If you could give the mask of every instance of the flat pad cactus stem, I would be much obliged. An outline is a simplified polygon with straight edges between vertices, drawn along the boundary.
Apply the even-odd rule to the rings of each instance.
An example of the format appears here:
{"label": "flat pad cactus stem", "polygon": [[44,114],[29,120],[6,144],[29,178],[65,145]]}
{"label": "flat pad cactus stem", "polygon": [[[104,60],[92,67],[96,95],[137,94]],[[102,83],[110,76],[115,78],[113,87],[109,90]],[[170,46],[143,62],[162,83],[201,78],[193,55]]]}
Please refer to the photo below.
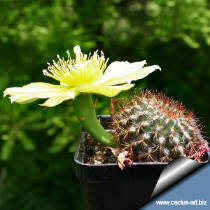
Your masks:
{"label": "flat pad cactus stem", "polygon": [[112,147],[116,147],[115,140],[114,142],[114,137],[104,129],[97,118],[92,99],[92,96],[89,94],[79,94],[74,101],[74,108],[78,118],[79,119],[81,124],[86,131],[97,141],[103,144],[104,145]]}

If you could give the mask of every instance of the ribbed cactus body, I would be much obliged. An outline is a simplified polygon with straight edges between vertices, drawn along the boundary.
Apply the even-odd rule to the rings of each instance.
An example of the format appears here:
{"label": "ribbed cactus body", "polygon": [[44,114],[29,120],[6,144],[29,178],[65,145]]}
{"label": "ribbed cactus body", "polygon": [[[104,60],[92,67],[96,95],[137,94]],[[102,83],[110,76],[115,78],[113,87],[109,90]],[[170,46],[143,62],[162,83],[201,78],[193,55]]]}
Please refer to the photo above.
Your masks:
{"label": "ribbed cactus body", "polygon": [[[192,157],[197,151],[198,153],[201,144],[204,140],[201,135],[196,121],[191,112],[186,111],[180,103],[175,102],[175,101],[160,94],[145,91],[138,96],[136,95],[131,98],[126,104],[122,105],[117,113],[113,117],[113,121],[114,133],[122,150],[129,151],[130,158],[134,161],[170,161],[179,156]],[[200,156],[193,158],[200,161]]]}
{"label": "ribbed cactus body", "polygon": [[117,162],[120,168],[123,169],[126,165],[130,165],[134,162],[169,162],[180,156],[187,157],[200,162],[204,160],[206,151],[210,151],[207,141],[202,137],[198,120],[194,117],[193,113],[188,111],[179,103],[161,94],[148,91],[137,93],[133,96],[127,102],[123,101],[122,105],[118,104],[119,109],[114,113],[113,107],[117,100],[113,100],[110,107],[112,121],[112,126],[111,132],[114,136],[118,144],[117,148],[106,147],[95,141],[91,136],[87,136],[83,150],[86,155],[84,161],[89,163],[100,164]]}

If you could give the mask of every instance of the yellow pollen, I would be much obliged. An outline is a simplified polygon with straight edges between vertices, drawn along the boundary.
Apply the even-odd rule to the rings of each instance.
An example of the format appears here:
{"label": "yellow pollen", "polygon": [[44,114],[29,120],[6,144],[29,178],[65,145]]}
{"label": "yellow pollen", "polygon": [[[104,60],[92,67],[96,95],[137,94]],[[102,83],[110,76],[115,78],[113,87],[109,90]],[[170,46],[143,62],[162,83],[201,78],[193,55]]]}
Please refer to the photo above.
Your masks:
{"label": "yellow pollen", "polygon": [[63,84],[70,85],[68,86],[74,87],[80,84],[89,83],[91,83],[98,80],[102,77],[103,73],[106,68],[106,66],[108,59],[105,59],[103,52],[101,52],[100,56],[96,50],[93,54],[93,55],[82,54],[82,53],[79,47],[77,45],[77,48],[75,47],[74,51],[76,55],[76,58],[74,59],[71,58],[69,51],[67,51],[68,58],[69,59],[65,60],[58,55],[58,60],[56,63],[53,59],[53,64],[48,64],[48,68],[47,70],[43,70],[43,74],[47,76],[51,77],[59,81]]}

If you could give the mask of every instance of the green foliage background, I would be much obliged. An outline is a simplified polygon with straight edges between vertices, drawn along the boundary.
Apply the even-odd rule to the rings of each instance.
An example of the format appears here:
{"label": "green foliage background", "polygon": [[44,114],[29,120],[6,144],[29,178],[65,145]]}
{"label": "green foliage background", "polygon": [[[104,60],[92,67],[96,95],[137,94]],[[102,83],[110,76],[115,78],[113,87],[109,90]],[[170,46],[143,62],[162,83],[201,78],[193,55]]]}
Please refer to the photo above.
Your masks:
{"label": "green foliage background", "polygon": [[[114,0],[110,1],[106,0],[38,0],[34,1],[20,0],[0,0],[0,93],[7,87],[24,85],[33,81],[54,82],[43,76],[41,70],[46,68],[46,63],[56,58],[56,54],[64,55],[68,48],[71,52],[74,45],[79,44],[85,53],[97,49],[103,50],[110,61],[119,60],[138,61],[146,59],[149,65],[158,63],[164,71],[154,73],[147,78],[137,83],[138,88],[144,87],[156,89],[183,102],[189,110],[194,110],[204,126],[204,135],[208,136],[210,127],[209,90],[210,72],[209,68],[210,56],[210,1],[204,0]],[[73,156],[78,138],[79,124],[70,105],[65,103],[54,108],[45,108],[39,107],[37,102],[24,105],[10,104],[9,100],[1,98],[0,104],[0,210],[52,210],[83,209],[82,198],[78,182],[75,175],[75,165],[73,161]],[[98,96],[97,114],[108,113],[109,99]]]}

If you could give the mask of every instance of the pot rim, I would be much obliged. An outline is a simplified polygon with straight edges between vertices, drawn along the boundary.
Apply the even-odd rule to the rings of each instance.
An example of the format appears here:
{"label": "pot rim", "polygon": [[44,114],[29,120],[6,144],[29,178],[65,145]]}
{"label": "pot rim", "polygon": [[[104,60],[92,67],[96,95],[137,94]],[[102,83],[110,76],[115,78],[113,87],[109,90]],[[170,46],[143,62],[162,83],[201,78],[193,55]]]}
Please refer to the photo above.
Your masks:
{"label": "pot rim", "polygon": [[[83,163],[78,159],[79,153],[79,148],[81,147],[78,147],[78,149],[75,154],[74,157],[74,161],[79,165],[89,167],[118,167],[118,164],[116,163],[97,164]],[[137,166],[151,166],[151,165],[155,166],[159,166],[161,165],[165,166],[169,164],[171,162],[133,162],[131,166],[129,167],[131,168]],[[208,154],[208,160],[207,160],[203,162],[196,162],[202,165],[208,163],[209,161],[210,154]],[[195,160],[189,159],[193,161]]]}

